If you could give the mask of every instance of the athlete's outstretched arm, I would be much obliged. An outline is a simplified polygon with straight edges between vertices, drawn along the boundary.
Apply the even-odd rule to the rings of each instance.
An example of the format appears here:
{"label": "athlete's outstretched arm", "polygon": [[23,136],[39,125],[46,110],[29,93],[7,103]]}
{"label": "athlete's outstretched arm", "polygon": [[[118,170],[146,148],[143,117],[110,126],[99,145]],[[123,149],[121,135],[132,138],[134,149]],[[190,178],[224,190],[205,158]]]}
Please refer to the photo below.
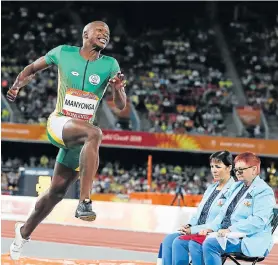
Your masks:
{"label": "athlete's outstretched arm", "polygon": [[126,82],[124,79],[124,75],[119,72],[118,72],[116,76],[109,80],[109,83],[112,88],[113,100],[116,106],[119,110],[123,110],[125,108],[126,104],[126,95],[125,90]]}
{"label": "athlete's outstretched arm", "polygon": [[15,100],[18,93],[20,89],[21,88],[27,85],[34,78],[36,73],[49,67],[51,66],[46,63],[44,55],[38,59],[24,68],[19,74],[16,79],[14,83],[7,93],[7,96],[8,100],[13,101]]}

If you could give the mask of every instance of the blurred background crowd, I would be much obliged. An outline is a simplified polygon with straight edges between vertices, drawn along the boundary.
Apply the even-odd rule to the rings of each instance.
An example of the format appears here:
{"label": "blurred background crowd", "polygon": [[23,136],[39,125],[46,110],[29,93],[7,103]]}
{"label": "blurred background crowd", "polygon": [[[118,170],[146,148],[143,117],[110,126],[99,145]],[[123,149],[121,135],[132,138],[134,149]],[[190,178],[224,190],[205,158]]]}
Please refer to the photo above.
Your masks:
{"label": "blurred background crowd", "polygon": [[[179,184],[182,187],[185,194],[203,194],[207,187],[212,181],[212,175],[211,175],[208,161],[204,161],[203,166],[197,164],[193,165],[189,163],[169,163],[162,162],[158,161],[153,163],[152,168],[152,184],[150,188],[151,192],[169,193],[174,194]],[[121,162],[118,160],[111,161],[102,160],[95,180],[92,184],[92,193],[99,193],[129,194],[132,192],[148,192],[149,188],[147,180],[147,162],[143,163],[139,163],[126,161]],[[3,194],[16,194],[19,190],[18,184],[22,171],[26,168],[38,168],[45,169],[54,168],[55,157],[50,157],[46,155],[34,156],[21,158],[17,157],[8,157],[2,156],[1,163],[2,172],[1,175],[1,185]],[[278,179],[277,160],[271,159],[264,163],[261,169],[260,177],[268,182],[274,189],[278,188]]]}
{"label": "blurred background crowd", "polygon": [[[4,95],[22,68],[58,45],[65,44],[81,46],[81,28],[93,18],[100,19],[107,22],[111,31],[111,41],[103,53],[117,58],[128,81],[127,92],[132,105],[140,119],[140,130],[154,132],[244,136],[263,138],[265,127],[259,123],[254,126],[248,126],[239,134],[231,124],[233,107],[244,105],[262,109],[267,121],[271,137],[278,133],[278,124],[277,92],[278,76],[277,47],[278,37],[277,17],[273,15],[266,16],[238,3],[226,16],[229,7],[222,7],[217,24],[211,20],[208,11],[203,4],[193,3],[178,11],[175,3],[170,9],[174,12],[167,12],[169,22],[175,13],[177,19],[166,24],[161,21],[163,15],[170,7],[162,3],[161,13],[156,22],[150,23],[150,12],[144,10],[145,16],[141,24],[136,22],[134,17],[130,22],[128,13],[124,13],[132,4],[121,5],[109,12],[107,5],[99,3],[94,7],[76,8],[79,3],[69,2],[60,10],[58,2],[54,12],[52,6],[45,3],[12,3],[4,5],[2,11],[2,22],[6,29],[2,33],[2,90]],[[12,110],[28,123],[38,123],[45,124],[48,117],[55,107],[57,78],[56,69],[52,68],[42,73],[28,86],[20,91],[20,96]],[[135,130],[129,117],[117,117],[113,129]],[[10,119],[9,109],[2,103],[2,122]],[[220,39],[224,42],[226,50],[223,52],[219,46]],[[144,6],[135,3],[140,14]],[[112,95],[108,92],[105,97],[108,103]],[[102,122],[102,128],[108,127],[108,123]],[[186,12],[186,16],[178,17],[179,13]],[[241,97],[241,93],[245,95],[245,100]],[[224,11],[225,17],[220,17]],[[99,111],[99,116],[105,115]]]}

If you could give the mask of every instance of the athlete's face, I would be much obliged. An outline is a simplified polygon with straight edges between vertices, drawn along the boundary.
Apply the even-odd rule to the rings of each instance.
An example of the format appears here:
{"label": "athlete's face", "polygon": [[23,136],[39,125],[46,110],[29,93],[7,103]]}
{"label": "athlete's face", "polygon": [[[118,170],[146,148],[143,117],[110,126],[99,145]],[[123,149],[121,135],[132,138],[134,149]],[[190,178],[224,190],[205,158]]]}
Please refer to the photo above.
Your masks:
{"label": "athlete's face", "polygon": [[93,47],[97,47],[97,49],[101,50],[105,48],[108,45],[110,37],[110,32],[108,26],[104,23],[96,23],[92,25],[88,31],[88,40],[92,46]]}

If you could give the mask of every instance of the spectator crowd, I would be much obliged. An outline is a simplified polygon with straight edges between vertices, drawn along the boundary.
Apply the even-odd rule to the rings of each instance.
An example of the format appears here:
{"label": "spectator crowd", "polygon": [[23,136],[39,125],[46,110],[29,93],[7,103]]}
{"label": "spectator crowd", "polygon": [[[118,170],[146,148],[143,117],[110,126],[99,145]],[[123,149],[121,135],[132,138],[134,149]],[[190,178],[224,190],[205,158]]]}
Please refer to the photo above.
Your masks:
{"label": "spectator crowd", "polygon": [[[135,163],[128,165],[124,165],[118,161],[114,162],[103,161],[100,165],[97,175],[92,185],[92,193],[105,193],[128,194],[132,192],[146,192],[150,190],[152,192],[169,193],[174,194],[178,184],[182,186],[186,194],[203,194],[207,187],[212,181],[212,177],[208,165],[203,167],[184,165],[171,165],[164,163],[155,163],[152,167],[152,182],[151,187],[148,186],[147,175],[147,164],[143,164],[139,165]],[[55,158],[43,155],[39,157],[32,156],[24,160],[17,157],[13,158],[2,158],[1,163],[1,180],[2,194],[9,194],[18,191],[18,185],[21,171],[25,168],[54,168]],[[272,163],[268,168],[262,168],[260,176],[270,184],[274,188],[278,188],[278,173],[276,164]]]}
{"label": "spectator crowd", "polygon": [[[215,42],[215,32],[209,25],[207,19],[196,15],[190,26],[182,25],[173,29],[169,27],[153,28],[149,26],[147,30],[137,30],[135,36],[126,25],[124,18],[115,20],[104,12],[104,18],[111,27],[111,40],[104,53],[117,58],[128,81],[127,92],[138,113],[144,124],[143,129],[152,132],[208,134],[213,135],[230,135],[225,124],[226,114],[232,112],[232,107],[238,105],[238,100],[233,92],[233,82],[226,73],[220,53]],[[3,6],[2,19],[5,30],[2,34],[3,43],[1,60],[2,64],[2,90],[4,94],[12,84],[17,74],[28,64],[60,44],[81,45],[81,27],[91,19],[91,9],[84,6],[76,13],[73,8],[53,12],[52,6],[46,6],[42,9],[35,3],[26,5],[19,3],[15,5],[9,4]],[[277,93],[278,76],[277,53],[278,30],[277,22],[263,26],[259,23],[243,23],[236,21],[229,24],[225,30],[228,43],[232,51],[239,56],[234,56],[235,60],[245,92],[247,96],[249,105],[263,108],[266,114],[273,116],[278,120]],[[57,73],[55,67],[40,73],[32,83],[20,91],[19,96],[16,102],[18,108],[28,123],[36,123],[45,124],[49,114],[55,109],[56,99]],[[66,12],[77,15],[83,24],[71,20]],[[6,109],[2,110],[2,120],[7,120],[8,114]],[[106,98],[111,97],[111,91],[107,90]],[[129,122],[125,129],[132,129]],[[116,127],[121,130],[119,122]]]}

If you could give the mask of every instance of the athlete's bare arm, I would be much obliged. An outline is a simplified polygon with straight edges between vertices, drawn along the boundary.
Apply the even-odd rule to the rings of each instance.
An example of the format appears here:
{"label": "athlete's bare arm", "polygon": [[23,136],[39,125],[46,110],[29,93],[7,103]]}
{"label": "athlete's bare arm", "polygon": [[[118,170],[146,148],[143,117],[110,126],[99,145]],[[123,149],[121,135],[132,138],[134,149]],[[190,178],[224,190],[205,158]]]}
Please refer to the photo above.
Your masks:
{"label": "athlete's bare arm", "polygon": [[118,90],[113,89],[113,100],[116,106],[119,110],[123,110],[125,108],[126,104],[126,94],[124,88],[122,88]]}
{"label": "athlete's bare arm", "polygon": [[124,75],[119,72],[118,72],[116,76],[113,78],[109,80],[109,83],[112,88],[113,100],[116,106],[119,110],[123,110],[125,108],[126,104],[126,94],[125,92],[126,80],[124,80]]}
{"label": "athlete's bare arm", "polygon": [[20,89],[21,88],[27,85],[34,78],[36,73],[42,70],[46,69],[50,67],[51,66],[46,63],[44,55],[38,59],[24,68],[19,74],[16,79],[14,83],[7,93],[7,96],[8,100],[13,101],[15,100],[18,93]]}

